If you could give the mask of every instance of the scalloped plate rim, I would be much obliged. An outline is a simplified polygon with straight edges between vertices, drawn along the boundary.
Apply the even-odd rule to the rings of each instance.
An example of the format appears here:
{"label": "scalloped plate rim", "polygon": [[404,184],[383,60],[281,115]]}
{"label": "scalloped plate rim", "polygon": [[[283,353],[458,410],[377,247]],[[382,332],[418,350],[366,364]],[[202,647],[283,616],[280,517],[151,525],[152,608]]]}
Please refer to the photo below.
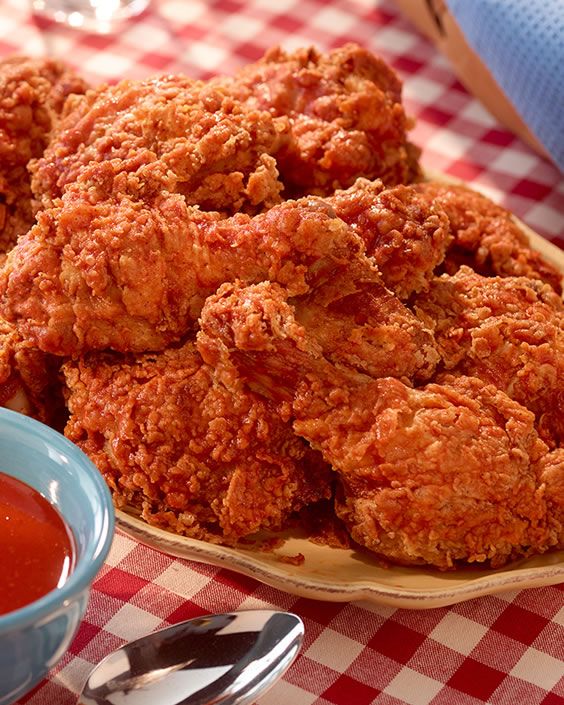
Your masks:
{"label": "scalloped plate rim", "polygon": [[[509,590],[553,585],[564,581],[564,551],[535,556],[528,560],[550,560],[562,556],[561,562],[532,567],[520,566],[498,569],[448,588],[442,587],[420,589],[388,586],[367,576],[344,585],[331,584],[309,572],[299,573],[308,570],[308,558],[306,554],[304,566],[295,567],[295,573],[291,575],[286,563],[276,564],[261,558],[262,552],[234,548],[177,535],[167,530],[152,526],[123,510],[116,510],[117,525],[122,531],[148,546],[172,556],[229,569],[256,579],[272,587],[297,595],[314,599],[338,602],[364,600],[377,604],[385,604],[399,608],[426,609],[445,606],[487,595]],[[447,579],[452,573],[436,572],[435,577]],[[343,550],[352,555],[354,551],[316,546],[325,551]],[[286,544],[291,548],[291,538]],[[409,568],[413,573],[418,568]]]}

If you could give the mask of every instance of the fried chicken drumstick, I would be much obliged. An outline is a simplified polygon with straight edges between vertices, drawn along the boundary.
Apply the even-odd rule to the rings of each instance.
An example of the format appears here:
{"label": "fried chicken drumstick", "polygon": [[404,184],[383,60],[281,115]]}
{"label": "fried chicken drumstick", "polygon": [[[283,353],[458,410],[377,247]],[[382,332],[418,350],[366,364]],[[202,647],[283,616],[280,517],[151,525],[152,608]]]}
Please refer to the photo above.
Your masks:
{"label": "fried chicken drumstick", "polygon": [[[431,335],[411,312],[386,288],[373,260],[364,254],[364,242],[344,221],[337,217],[331,204],[317,198],[288,201],[254,217],[240,213],[228,219],[188,206],[180,194],[158,195],[150,205],[123,195],[99,202],[94,189],[87,194],[69,190],[62,196],[61,205],[39,213],[38,222],[11,252],[0,278],[0,291],[6,316],[15,320],[22,335],[43,350],[57,355],[73,355],[93,348],[138,352],[162,349],[183,336],[195,324],[204,301],[223,282],[238,279],[251,283],[268,279],[286,285],[294,296],[318,289],[312,302],[301,300],[300,315],[314,318],[316,301],[325,298],[324,318],[317,322],[326,329],[325,340],[340,361],[376,376],[383,374],[428,380],[438,359]],[[113,167],[100,164],[96,166],[101,180]],[[445,244],[445,227],[438,238]]]}
{"label": "fried chicken drumstick", "polygon": [[442,383],[413,389],[394,378],[372,380],[355,372],[339,370],[327,361],[315,336],[297,322],[283,287],[265,282],[251,287],[227,283],[205,302],[197,345],[205,360],[216,367],[223,379],[228,379],[234,367],[251,389],[273,400],[294,417],[294,430],[311,443],[336,470],[339,480],[336,509],[356,541],[391,560],[407,564],[426,563],[447,569],[458,561],[483,562],[499,567],[511,558],[564,545],[562,493],[557,479],[564,470],[561,457],[552,456],[535,431],[533,414],[499,390],[473,377],[446,378]]}

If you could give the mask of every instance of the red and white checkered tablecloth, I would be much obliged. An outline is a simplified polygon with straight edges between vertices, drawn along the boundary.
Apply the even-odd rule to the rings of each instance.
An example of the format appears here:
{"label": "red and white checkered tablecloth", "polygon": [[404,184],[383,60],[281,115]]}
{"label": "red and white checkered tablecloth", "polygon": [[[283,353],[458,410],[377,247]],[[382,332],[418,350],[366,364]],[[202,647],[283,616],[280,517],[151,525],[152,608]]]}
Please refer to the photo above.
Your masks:
{"label": "red and white checkered tablecloth", "polygon": [[[108,560],[94,585],[89,606],[78,634],[59,666],[22,702],[31,705],[73,705],[91,667],[111,650],[156,628],[205,613],[260,607],[275,607],[297,612],[306,622],[306,638],[300,656],[281,681],[257,702],[263,705],[472,705],[486,702],[495,705],[564,705],[564,585],[513,592],[468,601],[451,607],[420,611],[397,609],[365,603],[328,603],[295,597],[224,569],[168,557],[118,532]],[[559,172],[499,124],[459,84],[446,60],[385,0],[154,0],[149,10],[115,36],[94,36],[63,28],[31,16],[23,0],[0,0],[0,57],[15,52],[35,55],[52,54],[65,58],[93,82],[181,71],[202,78],[259,58],[270,45],[281,44],[288,49],[314,44],[323,50],[352,40],[382,55],[403,77],[405,104],[418,121],[411,138],[423,148],[423,165],[467,180],[518,215],[537,232],[564,247],[564,182]]]}

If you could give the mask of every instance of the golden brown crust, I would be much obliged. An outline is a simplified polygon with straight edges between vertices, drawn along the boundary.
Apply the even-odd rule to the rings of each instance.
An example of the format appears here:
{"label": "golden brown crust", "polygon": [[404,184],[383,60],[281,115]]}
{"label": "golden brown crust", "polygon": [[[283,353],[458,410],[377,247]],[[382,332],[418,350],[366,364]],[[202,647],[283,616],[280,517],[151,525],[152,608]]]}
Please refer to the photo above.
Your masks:
{"label": "golden brown crust", "polygon": [[[204,209],[233,213],[242,210],[256,212],[280,201],[281,185],[273,156],[288,130],[284,120],[275,121],[267,112],[245,110],[239,103],[220,91],[182,76],[167,76],[143,81],[125,80],[115,86],[103,86],[74,101],[61,122],[60,129],[43,156],[32,165],[34,194],[48,207],[69,188],[84,191],[95,188],[98,198],[109,198],[118,192],[148,202],[164,192],[182,194],[188,204],[198,204]],[[102,162],[106,165],[102,175],[96,166]]]}
{"label": "golden brown crust", "polygon": [[444,569],[453,567],[457,561],[488,562],[495,568],[513,558],[545,551],[563,544],[564,534],[547,501],[540,463],[546,454],[546,447],[534,432],[533,415],[493,386],[486,386],[477,378],[457,377],[416,390],[403,387],[395,380],[380,380],[352,395],[347,405],[330,410],[321,418],[301,420],[294,425],[338,470],[341,482],[336,511],[346,524],[355,540],[390,559],[402,563],[427,563]]}
{"label": "golden brown crust", "polygon": [[444,368],[449,371],[478,377],[489,383],[493,384],[536,414],[539,432],[550,445],[561,443],[564,438],[564,307],[560,298],[549,285],[537,280],[524,277],[484,277],[463,265],[454,276],[445,275],[435,278],[431,283],[429,291],[418,296],[414,303],[417,314],[434,333]]}
{"label": "golden brown crust", "polygon": [[65,364],[64,371],[68,388],[68,404],[71,415],[65,433],[93,459],[106,478],[118,505],[137,507],[148,522],[168,528],[190,537],[231,544],[262,529],[279,529],[293,511],[331,494],[331,473],[318,454],[307,447],[277,415],[267,402],[240,387],[236,394],[228,390],[202,360],[191,342],[179,348],[130,358],[100,354]]}
{"label": "golden brown crust", "polygon": [[30,161],[41,156],[55,127],[67,97],[74,93],[84,93],[87,84],[62,62],[52,59],[33,59],[25,57],[12,57],[0,61],[0,252],[6,252],[12,247],[19,235],[24,234],[33,222],[34,210],[27,166]]}
{"label": "golden brown crust", "polygon": [[401,102],[401,83],[392,69],[382,60],[358,45],[348,44],[324,54],[310,47],[289,53],[274,47],[259,61],[243,68],[231,79],[220,78],[218,82],[245,104],[290,118],[290,137],[277,155],[280,171],[288,194],[294,196],[308,194],[327,195],[339,188],[346,188],[361,176],[371,179],[379,178],[388,185],[409,183],[421,176],[418,160],[419,150],[407,141],[407,131],[411,126]]}
{"label": "golden brown crust", "polygon": [[[194,325],[206,296],[226,281],[258,282],[266,279],[282,283],[295,296],[317,289],[316,300],[332,298],[335,317],[344,316],[356,297],[366,316],[358,331],[366,338],[372,325],[385,326],[385,317],[390,314],[386,335],[400,349],[401,328],[406,330],[411,345],[399,356],[405,361],[420,348],[427,361],[415,359],[411,370],[427,368],[426,379],[433,370],[432,340],[414,316],[384,286],[373,259],[365,256],[363,241],[322,199],[313,198],[286,202],[252,218],[242,213],[228,219],[187,206],[183,196],[165,193],[148,202],[122,194],[99,200],[95,188],[87,192],[66,191],[58,205],[39,214],[37,223],[10,253],[0,277],[0,294],[5,298],[1,308],[8,319],[16,321],[22,334],[42,350],[63,356],[93,349],[136,351],[162,349],[182,336]],[[98,173],[105,172],[105,164],[98,164]]]}
{"label": "golden brown crust", "polygon": [[[289,299],[287,290],[269,281],[246,287],[242,282],[225,284],[206,300],[199,322],[198,345],[207,362],[213,365],[219,365],[230,347],[243,350],[280,350],[280,358],[285,358],[285,370],[273,385],[272,394],[285,396],[284,390],[306,374],[313,359],[324,368],[337,369],[347,375],[351,371],[372,377],[393,376],[409,381],[430,379],[438,359],[432,336],[410,311],[384,287],[377,277],[359,276],[351,266],[342,276],[336,276],[318,286],[305,296]],[[274,374],[276,370],[270,370],[265,376]],[[335,372],[335,380],[340,379],[339,373]],[[260,363],[254,373],[260,372]],[[228,342],[221,344],[224,336]]]}
{"label": "golden brown crust", "polygon": [[527,236],[514,220],[509,212],[478,192],[464,186],[434,182],[424,182],[414,187],[423,197],[443,208],[448,215],[453,236],[453,242],[447,253],[444,267],[446,272],[452,274],[464,263],[485,276],[523,276],[544,281],[551,285],[558,294],[562,293],[562,274],[538,253],[531,249]]}
{"label": "golden brown crust", "polygon": [[13,326],[0,317],[0,405],[30,416],[62,430],[66,415],[62,394],[62,384],[59,378],[60,360],[44,353],[32,347],[21,337]]}
{"label": "golden brown crust", "polygon": [[333,207],[337,216],[347,222],[364,241],[367,254],[372,257],[380,270],[386,286],[403,301],[415,292],[425,289],[436,268],[441,264],[452,239],[448,216],[439,204],[422,198],[416,187],[400,185],[392,188],[385,188],[381,182],[358,179],[352,187],[346,190],[338,191],[327,200]]}

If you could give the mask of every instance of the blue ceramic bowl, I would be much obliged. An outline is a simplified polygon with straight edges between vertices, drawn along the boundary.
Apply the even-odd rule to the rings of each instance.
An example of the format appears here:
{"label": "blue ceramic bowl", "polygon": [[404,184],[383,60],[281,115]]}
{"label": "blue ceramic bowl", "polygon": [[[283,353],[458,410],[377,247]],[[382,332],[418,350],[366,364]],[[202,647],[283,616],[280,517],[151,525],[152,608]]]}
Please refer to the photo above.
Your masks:
{"label": "blue ceramic bowl", "polygon": [[0,408],[0,471],[17,478],[39,491],[56,508],[72,531],[75,542],[75,568],[63,586],[52,591],[29,605],[0,616],[0,705],[10,705],[34,687],[61,658],[69,646],[77,630],[87,604],[91,585],[109,550],[113,538],[114,516],[110,493],[103,479],[96,468],[81,450],[59,433],[41,423],[17,413]]}

